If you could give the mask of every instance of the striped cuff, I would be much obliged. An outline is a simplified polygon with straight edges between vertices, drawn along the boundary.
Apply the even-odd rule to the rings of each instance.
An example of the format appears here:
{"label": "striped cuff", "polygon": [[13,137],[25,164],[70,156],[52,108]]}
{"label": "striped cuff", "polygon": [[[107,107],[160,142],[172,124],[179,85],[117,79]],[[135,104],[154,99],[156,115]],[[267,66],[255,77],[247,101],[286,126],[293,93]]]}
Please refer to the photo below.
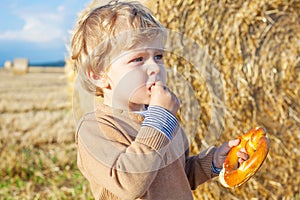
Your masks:
{"label": "striped cuff", "polygon": [[142,126],[148,126],[156,129],[163,133],[169,140],[171,140],[177,126],[178,122],[177,118],[171,113],[167,110],[161,107],[157,106],[149,106],[147,111],[145,115],[145,118],[142,124]]}
{"label": "striped cuff", "polygon": [[212,161],[212,166],[211,167],[212,171],[216,174],[220,174],[220,173],[222,169],[223,168],[219,168],[215,167],[214,163]]}

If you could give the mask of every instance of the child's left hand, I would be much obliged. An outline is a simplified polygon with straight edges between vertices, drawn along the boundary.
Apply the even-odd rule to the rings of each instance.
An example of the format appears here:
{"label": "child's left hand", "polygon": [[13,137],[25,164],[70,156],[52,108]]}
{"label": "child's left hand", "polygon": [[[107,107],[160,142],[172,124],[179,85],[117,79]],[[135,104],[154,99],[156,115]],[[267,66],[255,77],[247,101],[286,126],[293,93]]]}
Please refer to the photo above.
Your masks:
{"label": "child's left hand", "polygon": [[[218,168],[222,168],[223,167],[223,163],[228,153],[232,147],[239,145],[240,141],[240,139],[236,139],[228,142],[223,143],[214,153],[213,160],[214,165]],[[237,156],[239,157],[239,160],[238,160],[240,164],[247,160],[249,157],[249,156],[246,151],[245,148],[241,148],[241,150],[237,152]]]}

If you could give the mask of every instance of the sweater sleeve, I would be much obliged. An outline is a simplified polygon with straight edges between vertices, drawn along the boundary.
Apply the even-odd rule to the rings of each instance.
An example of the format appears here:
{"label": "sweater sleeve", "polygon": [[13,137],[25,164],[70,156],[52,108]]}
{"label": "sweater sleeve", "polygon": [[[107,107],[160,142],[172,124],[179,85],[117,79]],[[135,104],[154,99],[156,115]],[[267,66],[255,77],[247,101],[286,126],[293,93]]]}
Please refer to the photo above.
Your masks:
{"label": "sweater sleeve", "polygon": [[212,165],[213,155],[216,149],[215,147],[210,147],[199,154],[191,157],[187,157],[186,162],[186,167],[185,165],[186,173],[192,190],[196,189],[200,184],[201,184],[211,179],[216,176],[218,175],[212,171]]}
{"label": "sweater sleeve", "polygon": [[77,130],[78,158],[78,166],[86,178],[90,181],[103,186],[116,195],[126,199],[135,199],[142,196],[150,186],[162,164],[163,157],[170,142],[168,138],[161,132],[154,128],[146,126],[141,127],[134,140],[130,141],[127,135],[122,134],[118,127],[111,124],[108,120],[101,123],[95,120],[83,120],[80,124]]}

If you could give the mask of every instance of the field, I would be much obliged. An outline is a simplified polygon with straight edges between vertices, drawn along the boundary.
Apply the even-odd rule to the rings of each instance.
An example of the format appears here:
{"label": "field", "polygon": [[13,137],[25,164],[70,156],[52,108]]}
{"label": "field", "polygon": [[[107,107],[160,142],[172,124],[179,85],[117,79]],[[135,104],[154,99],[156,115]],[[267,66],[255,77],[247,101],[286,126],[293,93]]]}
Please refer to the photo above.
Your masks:
{"label": "field", "polygon": [[90,199],[91,195],[87,183],[83,178],[77,168],[76,163],[76,149],[74,141],[74,124],[71,106],[71,102],[67,86],[67,80],[62,68],[44,69],[33,68],[30,73],[22,76],[16,76],[2,69],[0,71],[0,156],[1,160],[0,169],[0,199]]}

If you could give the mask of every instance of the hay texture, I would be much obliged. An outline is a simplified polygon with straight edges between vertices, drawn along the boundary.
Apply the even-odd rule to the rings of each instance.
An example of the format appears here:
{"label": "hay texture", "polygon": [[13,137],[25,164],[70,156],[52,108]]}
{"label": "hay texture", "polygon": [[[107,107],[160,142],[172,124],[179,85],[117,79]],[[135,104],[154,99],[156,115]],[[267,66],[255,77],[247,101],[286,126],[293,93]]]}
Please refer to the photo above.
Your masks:
{"label": "hay texture", "polygon": [[[183,74],[189,74],[189,80],[194,89],[201,111],[197,133],[191,141],[191,151],[196,154],[205,144],[207,129],[211,123],[220,124],[223,128],[217,130],[221,132],[210,134],[217,135],[215,145],[220,144],[258,125],[264,126],[267,130],[271,143],[271,149],[266,161],[257,174],[243,186],[234,190],[223,188],[216,180],[199,186],[194,192],[195,199],[243,199],[259,198],[264,199],[299,199],[300,179],[300,170],[298,162],[300,155],[299,147],[300,143],[300,23],[300,1],[285,1],[281,0],[268,1],[264,0],[240,1],[200,1],[192,0],[188,1],[178,0],[172,1],[162,0],[148,4],[158,18],[166,28],[180,32],[207,50],[218,73],[214,75],[212,71],[207,74],[222,80],[223,94],[209,89],[215,88],[213,79],[206,81],[196,73],[194,67],[181,60],[174,61]],[[224,116],[220,119],[212,115],[211,109],[221,109],[215,113],[220,113]],[[192,111],[194,107],[192,103],[186,102],[185,108]],[[175,63],[166,63],[173,68]],[[186,120],[185,125],[190,121]],[[177,84],[177,88],[182,87]]]}
{"label": "hay texture", "polygon": [[[180,74],[185,78],[186,82],[180,82],[172,81],[168,83],[170,88],[180,97],[184,97],[181,101],[182,105],[178,117],[185,128],[195,127],[196,133],[189,136],[191,144],[191,153],[195,154],[208,145],[219,145],[247,131],[255,126],[263,126],[267,129],[271,147],[268,157],[262,167],[255,176],[238,189],[226,189],[215,179],[198,187],[194,192],[195,199],[299,199],[300,179],[300,169],[299,164],[300,152],[299,148],[300,142],[300,50],[300,0],[287,1],[281,0],[211,1],[189,0],[162,0],[145,2],[166,28],[179,32],[199,45],[210,58],[210,62],[206,62],[205,78],[197,70],[194,65],[179,56],[170,55],[170,59],[165,64],[172,71]],[[174,81],[174,73],[169,75]],[[187,81],[191,87],[186,89]],[[97,5],[96,0],[90,5]]]}

